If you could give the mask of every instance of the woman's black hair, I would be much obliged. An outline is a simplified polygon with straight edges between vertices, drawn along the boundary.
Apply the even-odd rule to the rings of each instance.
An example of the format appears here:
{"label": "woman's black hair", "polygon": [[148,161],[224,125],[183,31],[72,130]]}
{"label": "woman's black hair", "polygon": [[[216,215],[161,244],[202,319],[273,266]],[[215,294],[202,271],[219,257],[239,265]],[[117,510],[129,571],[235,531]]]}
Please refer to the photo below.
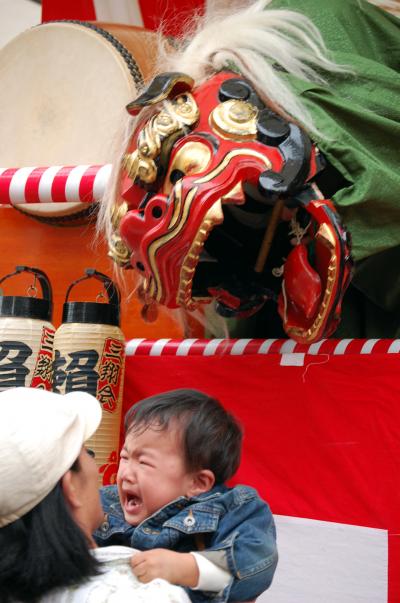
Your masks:
{"label": "woman's black hair", "polygon": [[[66,504],[60,481],[52,490],[36,507],[19,519],[0,529],[0,603],[10,603],[16,601],[23,603],[33,603],[54,589],[80,584],[98,573],[98,561],[91,555],[87,538],[73,519]],[[77,460],[70,470],[77,471],[81,470]]]}
{"label": "woman's black hair", "polygon": [[202,469],[210,469],[214,473],[216,484],[221,484],[231,478],[238,468],[240,462],[242,438],[242,429],[235,417],[226,410],[219,401],[200,391],[192,389],[176,389],[152,396],[142,400],[132,406],[128,411],[125,417],[125,432],[140,432],[150,427],[162,430],[168,429],[170,421],[177,421],[181,432],[181,438],[187,469],[191,471]]}

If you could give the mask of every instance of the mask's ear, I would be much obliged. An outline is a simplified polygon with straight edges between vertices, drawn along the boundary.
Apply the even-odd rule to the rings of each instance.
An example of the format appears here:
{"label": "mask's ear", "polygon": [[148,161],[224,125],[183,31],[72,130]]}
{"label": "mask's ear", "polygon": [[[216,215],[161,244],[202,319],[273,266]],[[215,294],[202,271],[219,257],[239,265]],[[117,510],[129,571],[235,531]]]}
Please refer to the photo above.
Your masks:
{"label": "mask's ear", "polygon": [[180,72],[170,72],[161,74],[155,77],[146,90],[138,97],[126,106],[126,110],[133,116],[137,116],[144,107],[154,105],[166,99],[182,94],[191,90],[194,85],[194,80],[189,76]]}
{"label": "mask's ear", "polygon": [[70,470],[68,470],[61,479],[61,485],[63,492],[64,497],[66,501],[72,510],[76,510],[82,506],[82,502],[79,495],[79,491],[76,487],[74,476],[74,473]]}
{"label": "mask's ear", "polygon": [[207,491],[211,490],[215,483],[215,477],[212,471],[207,469],[203,469],[193,473],[192,482],[187,491],[185,495],[189,497],[196,496]]}

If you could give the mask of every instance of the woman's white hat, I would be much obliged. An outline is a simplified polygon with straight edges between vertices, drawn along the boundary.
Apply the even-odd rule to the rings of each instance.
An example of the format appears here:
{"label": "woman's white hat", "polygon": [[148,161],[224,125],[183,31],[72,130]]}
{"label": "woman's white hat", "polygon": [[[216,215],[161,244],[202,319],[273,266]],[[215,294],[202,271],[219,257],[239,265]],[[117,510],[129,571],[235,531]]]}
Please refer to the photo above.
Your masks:
{"label": "woman's white hat", "polygon": [[101,407],[97,399],[85,392],[73,392],[63,395],[39,389],[21,387],[7,390],[0,393],[0,528],[18,519],[35,507],[55,486],[60,479],[71,467],[79,455],[83,444],[96,430],[101,420]]}

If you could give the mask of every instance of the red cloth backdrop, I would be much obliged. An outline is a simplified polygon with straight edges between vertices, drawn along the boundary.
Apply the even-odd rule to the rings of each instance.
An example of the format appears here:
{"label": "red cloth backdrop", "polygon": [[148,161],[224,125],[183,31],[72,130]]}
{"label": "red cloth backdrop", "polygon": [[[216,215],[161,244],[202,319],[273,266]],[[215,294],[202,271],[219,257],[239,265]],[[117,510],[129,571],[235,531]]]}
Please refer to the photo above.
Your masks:
{"label": "red cloth backdrop", "polygon": [[400,362],[400,341],[390,342],[384,340],[324,342],[308,349],[294,342],[245,340],[237,342],[146,340],[133,340],[127,344],[127,357],[124,404],[125,410],[138,399],[173,388],[198,388],[216,397],[240,419],[245,428],[243,461],[234,481],[255,486],[277,514],[388,530],[389,554],[388,583],[389,603],[398,603],[400,599]]}

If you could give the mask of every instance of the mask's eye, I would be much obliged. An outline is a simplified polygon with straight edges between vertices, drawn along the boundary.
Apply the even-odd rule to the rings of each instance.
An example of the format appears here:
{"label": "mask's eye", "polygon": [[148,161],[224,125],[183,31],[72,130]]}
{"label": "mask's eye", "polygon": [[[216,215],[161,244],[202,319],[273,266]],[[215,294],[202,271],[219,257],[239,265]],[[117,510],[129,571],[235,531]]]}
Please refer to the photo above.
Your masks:
{"label": "mask's eye", "polygon": [[198,141],[191,141],[182,145],[175,155],[172,161],[165,179],[163,189],[163,194],[169,194],[174,184],[185,176],[198,174],[206,169],[211,159],[211,149],[205,144]]}
{"label": "mask's eye", "polygon": [[86,449],[87,454],[93,458],[95,458],[95,451],[91,449],[87,448]]}

